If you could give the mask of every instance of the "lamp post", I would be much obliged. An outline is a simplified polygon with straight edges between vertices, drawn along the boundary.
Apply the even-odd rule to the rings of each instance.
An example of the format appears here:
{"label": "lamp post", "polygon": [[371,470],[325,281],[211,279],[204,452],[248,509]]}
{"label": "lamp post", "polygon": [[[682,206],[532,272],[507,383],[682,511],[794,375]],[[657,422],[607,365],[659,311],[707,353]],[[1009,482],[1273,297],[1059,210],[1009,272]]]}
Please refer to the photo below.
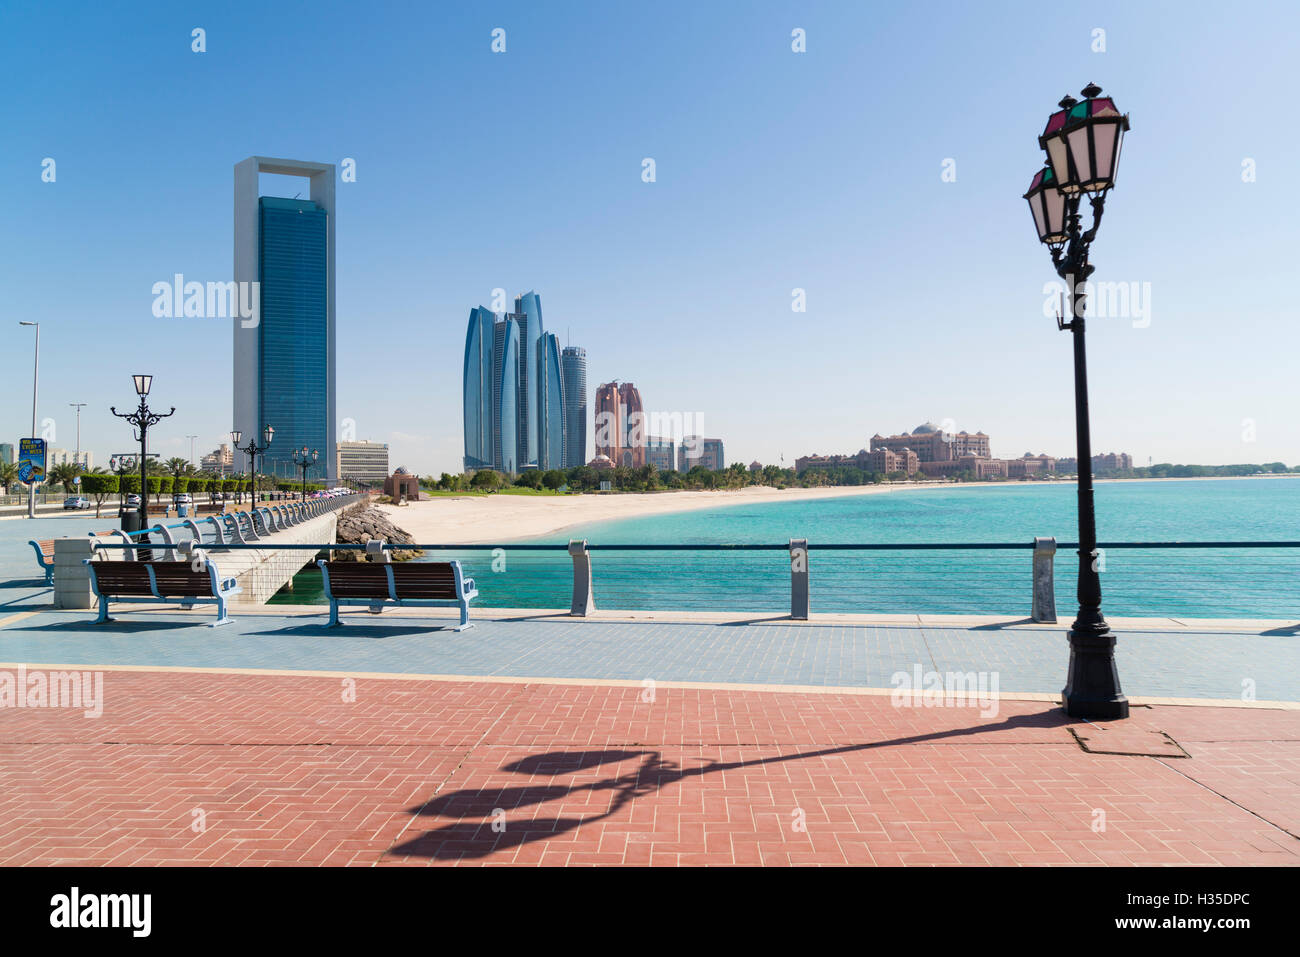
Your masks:
{"label": "lamp post", "polygon": [[168,413],[154,413],[147,407],[147,397],[151,387],[152,375],[133,375],[133,382],[141,403],[135,412],[124,414],[116,413],[115,407],[110,407],[110,412],[117,417],[124,418],[135,427],[135,438],[140,444],[140,488],[139,531],[148,527],[147,467],[149,455],[147,449],[147,430],[163,419],[174,414],[176,407],[172,407]]}
{"label": "lamp post", "polygon": [[[1089,252],[1101,222],[1106,196],[1114,181],[1124,132],[1129,129],[1129,121],[1094,83],[1082,89],[1083,102],[1068,96],[1059,102],[1060,110],[1052,114],[1038,143],[1047,153],[1048,164],[1036,174],[1026,195],[1040,242],[1048,246],[1057,273],[1066,282],[1070,322],[1058,316],[1058,328],[1073,333],[1078,485],[1079,565],[1077,595],[1080,609],[1069,632],[1070,656],[1067,683],[1062,693],[1064,709],[1071,717],[1105,719],[1127,718],[1129,701],[1122,693],[1114,655],[1115,639],[1102,613],[1093,491],[1085,342],[1084,285],[1095,269],[1089,262]],[[1079,208],[1085,194],[1093,214],[1090,227],[1082,232]]]}
{"label": "lamp post", "polygon": [[307,492],[307,470],[317,461],[318,455],[318,450],[312,450],[309,455],[307,446],[304,445],[300,450],[294,450],[292,457],[294,462],[302,471],[302,499],[305,503]]}
{"label": "lamp post", "polygon": [[130,473],[135,466],[136,457],[130,454],[120,453],[110,458],[110,469],[118,474],[119,482],[119,495],[124,506],[126,493],[123,481],[126,474]]}
{"label": "lamp post", "polygon": [[272,441],[274,430],[272,426],[266,425],[263,431],[264,445],[257,446],[257,437],[253,436],[247,446],[241,447],[239,444],[242,439],[242,431],[236,430],[231,432],[232,443],[235,449],[250,456],[252,491],[252,503],[256,508],[257,500],[257,476],[256,457],[266,451]]}
{"label": "lamp post", "polygon": [[[20,326],[35,327],[35,351],[33,385],[32,422],[30,437],[36,438],[37,420],[37,407],[39,364],[39,335],[40,323],[32,321],[19,321]],[[35,518],[35,500],[36,482],[29,484],[28,518]]]}

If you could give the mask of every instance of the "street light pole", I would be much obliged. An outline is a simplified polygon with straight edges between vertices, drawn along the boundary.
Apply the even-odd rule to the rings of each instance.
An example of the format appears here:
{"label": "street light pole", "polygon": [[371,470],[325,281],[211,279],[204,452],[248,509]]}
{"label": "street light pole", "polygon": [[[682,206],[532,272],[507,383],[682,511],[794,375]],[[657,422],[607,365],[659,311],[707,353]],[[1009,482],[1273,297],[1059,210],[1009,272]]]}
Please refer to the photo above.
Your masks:
{"label": "street light pole", "polygon": [[[1130,702],[1122,693],[1114,653],[1116,639],[1102,613],[1093,486],[1085,336],[1085,284],[1094,271],[1088,256],[1101,222],[1107,192],[1113,186],[1123,135],[1129,128],[1128,116],[1119,114],[1111,97],[1101,97],[1101,89],[1092,83],[1082,91],[1083,103],[1068,96],[1059,102],[1060,111],[1051,116],[1039,143],[1047,153],[1048,164],[1038,172],[1024,198],[1028,199],[1040,242],[1048,246],[1057,274],[1066,282],[1069,322],[1058,316],[1058,328],[1072,332],[1077,456],[1077,493],[1079,533],[1077,595],[1080,608],[1069,632],[1070,655],[1068,677],[1062,695],[1065,711],[1072,717],[1106,720],[1128,718]],[[1086,232],[1081,228],[1080,206],[1083,195],[1088,195],[1093,220]]]}
{"label": "street light pole", "polygon": [[197,435],[187,435],[186,437],[191,440],[191,450],[190,465],[192,469],[195,464],[195,440],[197,439]]}
{"label": "street light pole", "polygon": [[240,448],[239,443],[242,439],[242,431],[234,430],[230,433],[235,449],[248,455],[251,463],[252,503],[255,509],[257,504],[257,472],[256,461],[257,455],[265,452],[269,447],[272,441],[274,430],[272,426],[266,425],[263,432],[264,444],[259,447],[257,443],[257,435],[252,436],[248,445]]}
{"label": "street light pole", "polygon": [[302,471],[302,500],[305,502],[307,495],[307,472],[311,465],[315,463],[319,454],[318,450],[312,450],[309,455],[307,446],[304,445],[300,451],[295,450],[292,455],[293,460]]}
{"label": "street light pole", "polygon": [[124,414],[116,413],[115,407],[110,407],[110,412],[115,416],[125,419],[136,428],[136,438],[140,443],[140,488],[141,500],[139,513],[140,531],[148,527],[147,436],[148,429],[163,419],[174,414],[175,406],[167,413],[154,413],[147,406],[147,397],[151,387],[152,375],[133,375],[133,381],[141,403],[135,412]]}
{"label": "street light pole", "polygon": [[80,409],[88,403],[70,403],[68,404],[76,410],[76,448],[74,454],[74,459],[77,469],[81,470],[82,466],[80,452],[80,429],[79,425]]}
{"label": "street light pole", "polygon": [[[35,351],[33,385],[32,421],[30,437],[37,438],[37,408],[39,369],[39,351],[40,323],[31,321],[19,321],[20,326],[30,326],[35,327]],[[29,499],[28,518],[35,518],[35,502],[36,482],[29,484]],[[48,459],[48,448],[46,454]]]}

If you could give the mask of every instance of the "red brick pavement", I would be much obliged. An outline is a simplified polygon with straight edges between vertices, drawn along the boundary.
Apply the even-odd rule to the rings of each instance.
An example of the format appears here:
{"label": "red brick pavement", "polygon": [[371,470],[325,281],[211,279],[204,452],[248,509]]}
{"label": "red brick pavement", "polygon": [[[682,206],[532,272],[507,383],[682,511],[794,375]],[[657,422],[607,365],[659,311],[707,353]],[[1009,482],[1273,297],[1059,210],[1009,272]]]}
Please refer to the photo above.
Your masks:
{"label": "red brick pavement", "polygon": [[[882,864],[1300,864],[1300,712],[1168,706],[1141,708],[1115,728],[1071,722],[1048,703],[1003,701],[997,716],[984,719],[976,708],[895,708],[886,696],[659,688],[652,702],[636,687],[357,678],[352,702],[342,678],[201,673],[106,672],[102,718],[63,709],[0,709],[0,864]],[[1163,731],[1189,758],[1088,754],[1070,731],[1087,737]]]}

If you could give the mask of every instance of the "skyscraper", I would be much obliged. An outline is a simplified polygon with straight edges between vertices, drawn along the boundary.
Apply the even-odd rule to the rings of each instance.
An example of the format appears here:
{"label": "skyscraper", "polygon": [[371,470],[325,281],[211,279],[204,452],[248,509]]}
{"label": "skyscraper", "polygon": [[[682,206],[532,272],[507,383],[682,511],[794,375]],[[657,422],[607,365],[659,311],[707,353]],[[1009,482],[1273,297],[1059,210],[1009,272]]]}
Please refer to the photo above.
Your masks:
{"label": "skyscraper", "polygon": [[482,306],[471,309],[467,332],[463,373],[465,469],[492,468],[511,473],[533,468],[548,469],[564,468],[566,441],[566,387],[558,337],[543,331],[540,297],[531,291],[516,298],[514,312],[498,317]]}
{"label": "skyscraper", "polygon": [[519,401],[519,394],[521,346],[519,325],[513,318],[495,320],[493,328],[492,383],[492,408],[493,450],[492,467],[500,472],[514,473],[520,470],[519,450],[522,444],[519,437],[521,415]]}
{"label": "skyscraper", "polygon": [[598,385],[596,396],[595,438],[597,454],[605,454],[616,466],[639,467],[645,465],[646,425],[641,395],[634,384],[614,382]]}
{"label": "skyscraper", "polygon": [[496,371],[493,360],[495,344],[494,316],[486,307],[471,308],[466,338],[463,372],[464,468],[468,471],[494,467],[495,455],[494,378]]}
{"label": "skyscraper", "polygon": [[565,403],[565,423],[564,468],[582,467],[586,461],[588,408],[586,374],[586,352],[584,348],[570,346],[562,349],[561,366]]}
{"label": "skyscraper", "polygon": [[[335,169],[334,165],[254,156],[234,165],[234,282],[260,284],[256,319],[234,318],[234,393],[233,426],[248,439],[261,436],[264,426],[274,426],[275,438],[259,467],[269,473],[291,477],[297,475],[291,452],[304,446],[320,450],[328,480],[336,479],[335,410]],[[310,200],[258,196],[260,173],[300,176],[310,180]],[[247,456],[239,455],[240,468],[248,469]]]}
{"label": "skyscraper", "polygon": [[532,290],[516,297],[514,313],[508,317],[518,324],[520,344],[519,409],[520,426],[518,432],[519,447],[518,458],[521,468],[536,467],[539,463],[539,445],[541,430],[541,394],[538,387],[543,356],[542,341],[544,330],[540,297]]}
{"label": "skyscraper", "polygon": [[538,468],[545,470],[562,468],[564,464],[565,400],[560,351],[558,339],[554,334],[544,333],[539,340],[538,371],[538,397],[539,448]]}

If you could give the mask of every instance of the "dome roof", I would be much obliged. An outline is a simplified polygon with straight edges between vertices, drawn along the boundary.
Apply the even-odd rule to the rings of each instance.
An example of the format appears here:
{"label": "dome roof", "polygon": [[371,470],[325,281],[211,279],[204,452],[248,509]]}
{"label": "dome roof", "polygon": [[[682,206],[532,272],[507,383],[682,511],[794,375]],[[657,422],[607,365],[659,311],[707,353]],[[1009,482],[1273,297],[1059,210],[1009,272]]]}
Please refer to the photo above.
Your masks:
{"label": "dome roof", "polygon": [[940,431],[938,426],[931,422],[926,422],[914,429],[912,434],[929,434],[936,433]]}
{"label": "dome roof", "polygon": [[393,474],[411,474],[405,468],[404,466],[398,466]]}

